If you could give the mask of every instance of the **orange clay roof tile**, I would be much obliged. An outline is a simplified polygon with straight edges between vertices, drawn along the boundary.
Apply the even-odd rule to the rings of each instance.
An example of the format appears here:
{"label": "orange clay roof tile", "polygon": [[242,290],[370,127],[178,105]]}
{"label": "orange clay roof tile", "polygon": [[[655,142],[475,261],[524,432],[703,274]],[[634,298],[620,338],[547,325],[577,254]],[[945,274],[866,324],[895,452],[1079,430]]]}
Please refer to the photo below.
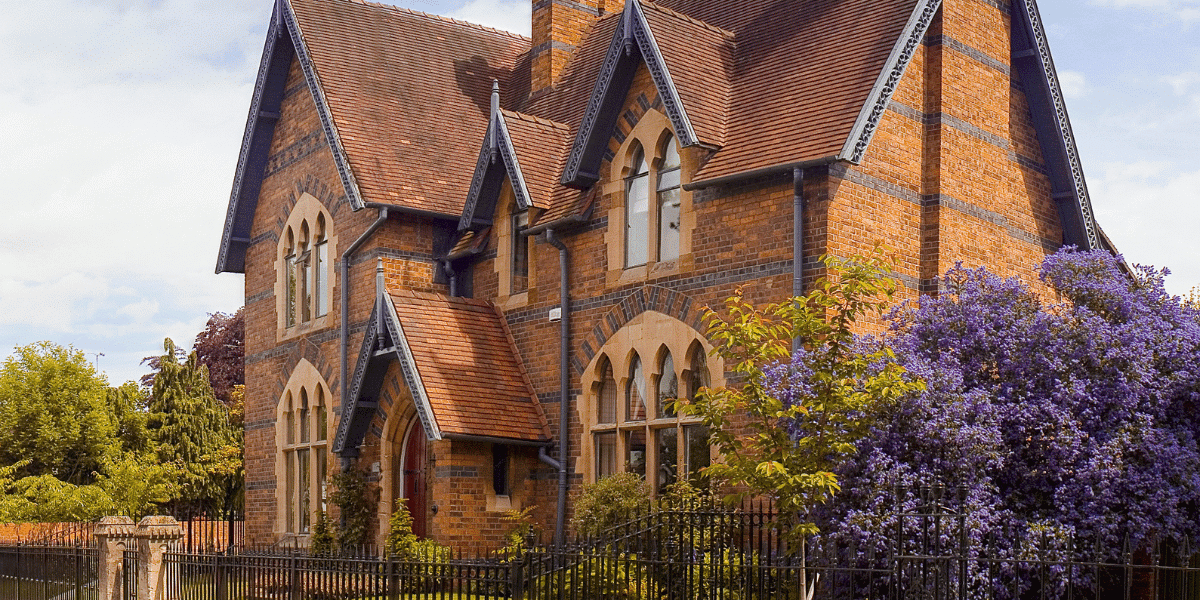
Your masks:
{"label": "orange clay roof tile", "polygon": [[472,143],[486,127],[489,95],[493,78],[508,88],[528,87],[528,75],[518,68],[529,48],[528,38],[459,21],[395,7],[356,0],[289,0],[364,201],[389,203],[455,216],[461,213],[478,148]]}
{"label": "orange clay roof tile", "polygon": [[531,441],[549,440],[546,419],[516,353],[502,316],[487,302],[398,289],[388,289],[439,427],[443,433],[497,437]]}

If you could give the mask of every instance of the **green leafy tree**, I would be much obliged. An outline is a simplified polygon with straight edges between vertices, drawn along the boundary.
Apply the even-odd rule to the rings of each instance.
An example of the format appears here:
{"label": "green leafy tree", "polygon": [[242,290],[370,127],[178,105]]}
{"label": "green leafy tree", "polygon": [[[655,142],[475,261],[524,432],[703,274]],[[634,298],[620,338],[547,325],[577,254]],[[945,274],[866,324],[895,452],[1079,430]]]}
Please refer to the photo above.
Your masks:
{"label": "green leafy tree", "polygon": [[586,537],[598,537],[610,528],[620,525],[645,514],[649,509],[650,487],[641,476],[633,473],[615,473],[593,483],[584,485],[581,494],[576,501],[572,522],[577,534]]}
{"label": "green leafy tree", "polygon": [[103,376],[97,373],[82,351],[48,342],[40,342],[16,348],[0,369],[0,462],[1,466],[28,460],[13,476],[45,475],[73,485],[90,484],[106,458],[114,458],[119,452],[115,439],[117,424],[108,405],[108,386]]}
{"label": "green leafy tree", "polygon": [[147,427],[149,400],[149,392],[132,381],[107,389],[107,402],[116,426],[116,435],[122,450],[140,457],[150,454],[152,450],[152,444]]}
{"label": "green leafy tree", "polygon": [[[735,386],[702,390],[694,402],[681,402],[679,413],[699,417],[707,426],[723,460],[705,468],[706,475],[736,492],[727,495],[727,501],[736,502],[750,496],[773,496],[781,514],[789,516],[785,533],[798,542],[817,528],[806,519],[809,509],[830,499],[839,489],[835,468],[854,454],[856,443],[866,433],[874,406],[890,403],[922,386],[893,361],[890,348],[855,341],[854,327],[891,306],[896,284],[889,276],[893,265],[878,247],[873,254],[846,260],[823,257],[830,274],[818,280],[809,294],[759,308],[746,301],[740,290],[725,302],[724,316],[710,310],[705,317],[716,351],[734,375]],[[769,369],[780,364],[791,365],[786,369]]]}
{"label": "green leafy tree", "polygon": [[198,511],[222,508],[229,496],[229,491],[241,470],[241,453],[238,435],[231,425],[228,410],[214,397],[206,368],[199,363],[195,351],[182,360],[173,342],[169,338],[164,341],[164,354],[159,358],[148,406],[147,428],[159,463],[173,465],[175,472],[175,487],[171,494],[177,509]]}

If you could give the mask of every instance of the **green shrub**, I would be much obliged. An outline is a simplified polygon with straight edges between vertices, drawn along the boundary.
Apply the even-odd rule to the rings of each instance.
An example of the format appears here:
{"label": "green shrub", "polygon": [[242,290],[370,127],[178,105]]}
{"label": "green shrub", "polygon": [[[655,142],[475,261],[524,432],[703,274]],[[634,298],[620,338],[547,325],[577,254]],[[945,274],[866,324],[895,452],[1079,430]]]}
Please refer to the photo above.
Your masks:
{"label": "green shrub", "polygon": [[363,547],[367,542],[369,534],[371,513],[374,505],[373,499],[368,498],[368,488],[365,472],[357,470],[346,470],[338,473],[331,478],[334,489],[330,496],[331,502],[339,507],[342,523],[337,532],[337,542],[343,552],[350,551]]}
{"label": "green shrub", "polygon": [[575,505],[575,511],[572,523],[578,535],[585,537],[596,537],[608,529],[627,522],[646,514],[649,508],[648,501],[651,496],[650,488],[641,476],[631,473],[616,473],[591,484],[584,485]]}
{"label": "green shrub", "polygon": [[311,539],[309,551],[312,556],[323,557],[332,556],[335,552],[337,545],[336,537],[332,525],[329,521],[328,517],[324,511],[320,511],[315,522]]}
{"label": "green shrub", "polygon": [[534,537],[541,529],[532,517],[532,513],[537,507],[531,506],[521,510],[512,509],[505,512],[504,519],[513,524],[513,528],[505,535],[506,543],[499,553],[506,558],[512,558],[522,555],[528,548],[530,538]]}
{"label": "green shrub", "polygon": [[590,555],[560,570],[541,576],[534,580],[533,584],[537,590],[553,591],[560,598],[587,598],[597,600],[651,600],[661,597],[661,587],[653,580],[647,566],[639,563],[636,555],[628,553],[614,553],[611,548],[598,548],[590,551]]}

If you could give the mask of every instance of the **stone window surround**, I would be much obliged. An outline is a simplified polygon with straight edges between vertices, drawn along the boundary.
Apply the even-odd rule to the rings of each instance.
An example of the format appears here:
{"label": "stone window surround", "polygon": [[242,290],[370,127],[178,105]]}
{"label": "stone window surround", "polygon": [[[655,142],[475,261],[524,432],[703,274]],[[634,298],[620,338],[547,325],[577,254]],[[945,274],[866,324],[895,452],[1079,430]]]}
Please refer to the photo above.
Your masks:
{"label": "stone window surround", "polygon": [[[317,198],[307,193],[302,193],[297,201],[280,233],[275,264],[276,282],[274,290],[276,301],[277,329],[276,341],[279,342],[335,325],[334,297],[337,249],[337,236],[331,214]],[[326,266],[324,293],[328,299],[329,309],[324,316],[315,316],[307,322],[296,322],[292,327],[287,325],[288,230],[300,232],[303,223],[308,223],[311,232],[314,228],[319,216],[324,218],[328,258]]]}
{"label": "stone window surround", "polygon": [[[396,470],[402,463],[403,458],[402,453],[407,444],[409,435],[424,435],[424,431],[417,418],[416,408],[406,385],[397,381],[400,392],[393,395],[393,401],[387,413],[380,444],[380,500],[377,505],[379,529],[377,533],[378,540],[385,540],[388,533],[389,521],[396,507],[397,499],[403,496],[402,481],[397,481]],[[399,374],[394,373],[389,368],[388,379],[395,377]]]}
{"label": "stone window surround", "polygon": [[[325,462],[327,471],[330,460],[329,450],[334,418],[330,388],[315,366],[306,359],[300,359],[277,402],[275,429],[276,450],[275,471],[275,480],[280,483],[276,488],[276,509],[275,531],[278,539],[293,538],[299,546],[307,543],[308,534],[289,531],[288,516],[289,512],[287,454],[300,449],[319,450],[325,452]],[[312,432],[307,442],[301,442],[298,433],[293,444],[288,444],[289,411],[298,408],[302,389],[306,392],[309,402]],[[325,478],[319,473],[314,455],[309,461],[310,529],[315,523],[326,497]],[[326,412],[326,430],[324,439],[318,440],[315,407],[322,402]]]}
{"label": "stone window surround", "polygon": [[[675,135],[668,118],[658,109],[649,109],[640,119],[621,144],[610,164],[608,179],[599,184],[601,194],[614,200],[608,211],[608,226],[605,236],[608,266],[605,282],[610,288],[640,281],[679,274],[692,260],[692,233],[696,223],[692,193],[681,186],[691,181],[693,170],[683,147],[679,148],[682,164],[681,169],[679,247],[679,258],[668,261],[659,261],[657,255],[659,231],[657,197],[658,180],[657,174],[662,162],[667,137]],[[648,246],[650,255],[646,264],[625,268],[626,178],[630,172],[635,152],[639,145],[644,150],[650,173],[648,185],[650,206],[648,218]]]}
{"label": "stone window surround", "polygon": [[[627,431],[640,428],[654,429],[698,423],[700,419],[676,417],[649,418],[645,421],[624,423],[625,390],[629,383],[631,360],[635,352],[640,357],[647,390],[654,398],[646,398],[647,408],[653,417],[656,408],[657,390],[664,349],[671,352],[681,394],[685,394],[690,375],[692,350],[697,343],[706,353],[710,387],[720,387],[725,385],[723,360],[711,355],[712,345],[703,335],[683,322],[662,313],[648,310],[636,316],[610,337],[588,364],[581,378],[582,398],[576,400],[578,416],[583,426],[580,456],[576,463],[576,471],[588,484],[596,481],[596,452],[594,446],[594,433],[610,431]],[[611,364],[617,388],[617,426],[598,424],[597,412],[606,359]],[[657,462],[656,449],[648,436],[646,462],[648,471]],[[624,436],[617,435],[618,470],[623,470]],[[684,442],[681,436],[677,443],[682,447]]]}
{"label": "stone window surround", "polygon": [[493,269],[498,277],[498,291],[495,303],[503,310],[523,307],[527,305],[536,280],[536,260],[534,260],[534,244],[532,239],[526,236],[528,272],[526,278],[527,284],[524,290],[514,293],[514,275],[512,271],[513,261],[513,250],[517,241],[513,239],[513,211],[517,205],[510,181],[506,177],[498,199],[494,229],[496,233],[496,257],[493,263]]}

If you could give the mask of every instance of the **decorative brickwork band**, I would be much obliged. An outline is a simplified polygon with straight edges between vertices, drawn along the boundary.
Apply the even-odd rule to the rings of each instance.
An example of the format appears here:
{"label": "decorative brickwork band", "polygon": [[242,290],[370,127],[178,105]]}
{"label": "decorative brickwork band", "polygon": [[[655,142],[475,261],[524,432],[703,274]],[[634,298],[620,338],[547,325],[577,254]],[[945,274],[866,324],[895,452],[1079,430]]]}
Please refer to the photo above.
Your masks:
{"label": "decorative brickwork band", "polygon": [[632,319],[647,311],[653,311],[668,315],[690,326],[703,336],[701,319],[702,311],[693,299],[680,292],[657,286],[648,285],[633,292],[611,308],[608,312],[598,319],[597,323],[578,345],[573,355],[572,362],[578,372],[582,372],[582,365],[589,364],[599,349],[603,347],[606,341]]}

